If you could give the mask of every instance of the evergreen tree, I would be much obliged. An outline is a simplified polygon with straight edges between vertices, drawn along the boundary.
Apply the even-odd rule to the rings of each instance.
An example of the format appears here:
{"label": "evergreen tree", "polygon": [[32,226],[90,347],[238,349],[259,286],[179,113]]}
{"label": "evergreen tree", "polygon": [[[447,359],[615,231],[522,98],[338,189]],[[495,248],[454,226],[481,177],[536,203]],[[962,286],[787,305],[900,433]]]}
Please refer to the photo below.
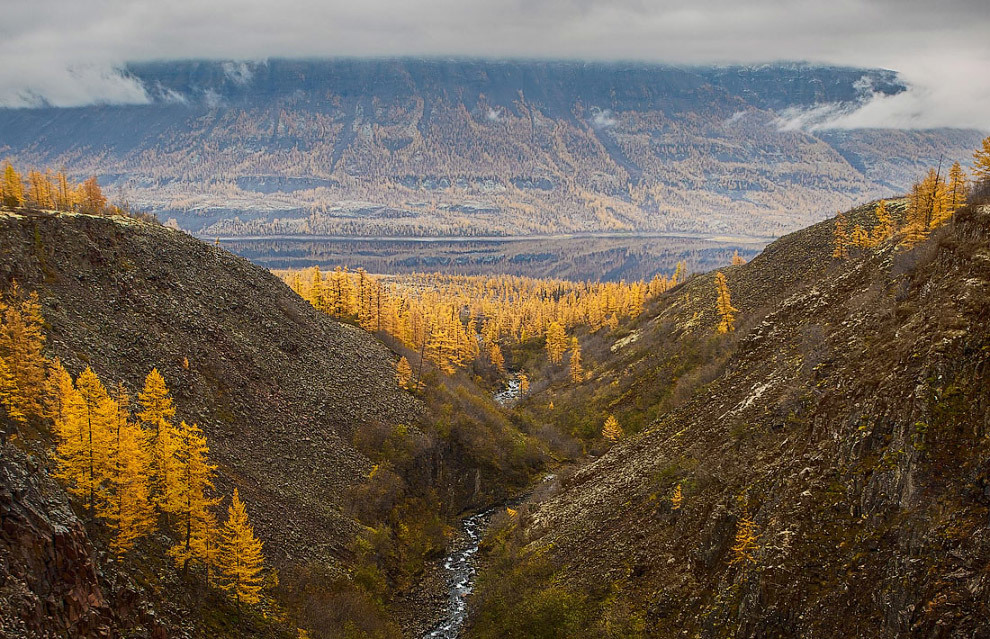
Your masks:
{"label": "evergreen tree", "polygon": [[233,596],[238,606],[242,603],[253,604],[260,601],[261,573],[263,567],[262,543],[255,538],[244,504],[240,500],[238,492],[235,488],[231,504],[228,510],[228,518],[219,536],[218,564],[222,577],[221,586]]}

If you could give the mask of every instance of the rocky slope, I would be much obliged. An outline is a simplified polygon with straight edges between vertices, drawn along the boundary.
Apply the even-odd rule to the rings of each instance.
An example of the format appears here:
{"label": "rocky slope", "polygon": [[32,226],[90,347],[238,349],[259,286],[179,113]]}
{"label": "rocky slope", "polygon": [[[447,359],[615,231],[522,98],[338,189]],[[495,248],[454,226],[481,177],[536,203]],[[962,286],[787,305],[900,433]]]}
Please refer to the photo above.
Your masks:
{"label": "rocky slope", "polygon": [[371,464],[349,444],[354,428],[368,422],[397,423],[415,419],[420,410],[412,397],[397,387],[391,353],[369,334],[319,314],[272,275],[242,259],[171,229],[127,219],[45,214],[30,217],[6,215],[0,217],[0,284],[15,282],[40,294],[48,330],[48,348],[74,374],[89,365],[105,380],[122,381],[136,394],[149,370],[156,366],[172,389],[182,419],[199,422],[210,442],[212,459],[219,464],[223,490],[237,486],[253,508],[253,516],[275,563],[291,558],[328,558],[339,554],[354,532],[353,524],[338,512],[343,489],[362,478]]}
{"label": "rocky slope", "polygon": [[[424,414],[420,403],[396,385],[392,353],[370,334],[321,315],[265,270],[177,231],[127,218],[43,213],[23,215],[0,212],[0,287],[16,281],[22,288],[39,292],[46,322],[48,355],[60,357],[72,374],[89,365],[108,383],[122,382],[136,395],[151,367],[157,367],[173,391],[180,419],[198,422],[209,439],[212,461],[219,465],[217,487],[224,495],[239,487],[270,565],[278,568],[310,564],[338,570],[350,560],[349,548],[361,527],[342,511],[346,490],[365,479],[371,463],[350,444],[353,431],[363,424],[413,423]],[[118,631],[122,627],[155,629],[134,615],[121,619],[134,605],[113,586],[107,596],[108,557],[95,555],[86,531],[74,516],[62,491],[47,477],[46,440],[23,431],[19,440],[41,455],[27,458],[5,444],[0,497],[3,519],[0,541],[0,596],[5,603],[0,636],[63,636],[97,636],[96,627]],[[0,432],[17,433],[13,424],[7,424]],[[18,617],[27,625],[8,625]]]}
{"label": "rocky slope", "polygon": [[755,67],[676,67],[642,64],[409,60],[271,60],[263,63],[177,62],[133,65],[127,74],[146,90],[147,105],[0,109],[0,155],[26,163],[62,167],[80,175],[94,174],[137,206],[205,235],[480,235],[639,230],[779,236],[856,202],[906,187],[938,159],[967,161],[980,135],[972,131],[805,131],[792,124],[809,111],[850,111],[873,97],[906,90],[891,71],[781,64]]}
{"label": "rocky slope", "polygon": [[[910,252],[889,247],[839,264],[831,260],[831,224],[824,223],[781,239],[747,265],[724,270],[742,321],[735,337],[716,338],[712,275],[698,277],[663,297],[633,331],[595,371],[596,399],[645,367],[660,377],[675,342],[683,349],[718,341],[713,367],[696,379],[696,390],[682,401],[670,403],[642,434],[627,438],[598,459],[559,481],[554,491],[524,508],[514,529],[521,557],[512,573],[501,564],[490,566],[474,620],[475,636],[492,636],[492,616],[510,602],[519,611],[518,624],[557,619],[557,628],[584,616],[612,636],[781,637],[987,637],[990,599],[990,531],[986,522],[990,506],[990,369],[990,251],[990,207],[960,210],[953,223]],[[733,562],[738,523],[747,515],[755,522],[754,561]],[[631,384],[625,396],[612,396],[611,410],[628,410],[645,392]],[[679,484],[684,502],[676,509],[671,497]],[[869,217],[862,209],[851,213],[854,219]]]}

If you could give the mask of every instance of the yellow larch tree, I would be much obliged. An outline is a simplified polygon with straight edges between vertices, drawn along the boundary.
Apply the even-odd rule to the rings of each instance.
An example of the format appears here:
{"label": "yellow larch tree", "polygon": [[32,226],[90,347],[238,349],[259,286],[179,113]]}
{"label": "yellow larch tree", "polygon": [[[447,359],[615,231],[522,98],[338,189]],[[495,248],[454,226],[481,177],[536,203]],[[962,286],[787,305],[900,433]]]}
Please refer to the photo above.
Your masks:
{"label": "yellow larch tree", "polygon": [[500,347],[496,342],[492,341],[487,343],[488,358],[491,364],[499,374],[504,375],[506,372],[504,356]]}
{"label": "yellow larch tree", "polygon": [[228,518],[219,534],[218,565],[222,577],[221,586],[231,594],[238,606],[242,603],[251,604],[259,602],[262,582],[261,574],[263,566],[262,543],[256,539],[244,505],[241,501],[236,488],[228,512]]}
{"label": "yellow larch tree", "polygon": [[546,349],[549,359],[552,364],[560,364],[567,347],[566,333],[562,325],[556,321],[552,321],[549,325],[546,331]]}
{"label": "yellow larch tree", "polygon": [[15,282],[8,294],[0,298],[0,356],[4,361],[11,377],[7,402],[11,408],[10,416],[20,415],[22,419],[27,416],[39,416],[43,413],[41,401],[44,395],[46,361],[42,353],[44,341],[43,320],[36,292],[24,296]]}
{"label": "yellow larch tree", "polygon": [[724,334],[733,331],[735,326],[735,314],[739,311],[732,306],[730,294],[725,276],[721,272],[717,272],[715,278],[717,293],[716,307],[720,318],[720,322],[717,327],[717,333]]}
{"label": "yellow larch tree", "polygon": [[86,500],[90,517],[105,514],[108,485],[111,475],[111,455],[112,433],[117,417],[118,408],[95,373],[88,366],[77,378],[71,396],[61,398],[61,404],[66,407],[64,422],[56,425],[59,438],[56,454],[59,465],[58,476],[67,482],[68,491]]}
{"label": "yellow larch tree", "polygon": [[25,203],[23,184],[21,176],[10,163],[7,163],[4,169],[3,179],[0,185],[0,193],[3,205],[9,208],[17,208],[22,207]]}
{"label": "yellow larch tree", "polygon": [[834,249],[831,257],[838,259],[846,259],[849,257],[848,248],[850,243],[848,223],[844,215],[840,211],[835,218],[834,235]]}
{"label": "yellow larch tree", "polygon": [[986,182],[990,181],[990,135],[982,140],[981,148],[974,152],[973,156],[974,160],[972,167],[973,178],[975,182]]}
{"label": "yellow larch tree", "polygon": [[529,379],[525,372],[521,372],[518,374],[519,388],[520,395],[525,395],[529,390],[530,384]]}
{"label": "yellow larch tree", "polygon": [[585,373],[582,364],[581,352],[580,345],[576,337],[572,337],[570,349],[571,356],[569,366],[569,375],[571,380],[576,383],[581,383],[584,379]]}
{"label": "yellow larch tree", "polygon": [[877,222],[870,233],[870,244],[875,247],[893,235],[895,227],[893,219],[887,208],[885,200],[880,200],[875,209],[875,214]]}
{"label": "yellow larch tree", "polygon": [[950,169],[949,174],[949,180],[947,189],[948,209],[953,212],[966,204],[967,196],[967,180],[966,175],[959,162],[955,162]]}
{"label": "yellow larch tree", "polygon": [[100,214],[105,212],[107,204],[107,199],[103,194],[96,177],[94,176],[84,181],[80,187],[80,198],[79,203],[81,212],[92,214]]}
{"label": "yellow larch tree", "polygon": [[682,486],[679,482],[675,488],[671,495],[671,508],[675,511],[680,509],[683,503],[683,495]]}
{"label": "yellow larch tree", "polygon": [[153,368],[146,378],[143,389],[137,397],[142,410],[138,413],[138,417],[150,433],[153,472],[152,487],[155,502],[164,513],[173,514],[177,512],[179,496],[181,492],[180,471],[177,455],[181,441],[175,425],[169,420],[175,415],[176,409],[164,379],[157,369]]}
{"label": "yellow larch tree", "polygon": [[216,467],[208,462],[209,450],[206,439],[201,430],[196,424],[189,425],[182,421],[177,431],[179,441],[177,458],[179,462],[180,490],[177,501],[178,527],[183,539],[170,549],[170,553],[178,564],[183,565],[183,571],[187,570],[190,561],[203,559],[207,550],[206,546],[207,536],[202,529],[207,523],[208,509],[216,503],[208,494],[213,487],[213,477]]}
{"label": "yellow larch tree", "polygon": [[755,523],[750,516],[747,510],[744,509],[737,522],[734,543],[731,549],[733,556],[729,564],[739,564],[756,563],[756,554],[759,550],[758,537]]}
{"label": "yellow larch tree", "polygon": [[23,420],[25,416],[20,412],[18,407],[13,399],[17,390],[13,380],[13,376],[4,359],[0,356],[0,403],[6,411],[8,417],[14,420]]}
{"label": "yellow larch tree", "polygon": [[131,419],[129,407],[130,402],[126,392],[121,385],[115,394],[118,410],[113,443],[113,468],[110,480],[111,488],[109,499],[110,504],[105,515],[116,533],[110,547],[120,556],[125,554],[133,547],[137,540],[153,531],[155,527],[155,511],[150,492],[151,458],[147,433],[140,425]]}
{"label": "yellow larch tree", "polygon": [[408,388],[410,382],[412,377],[412,371],[411,366],[405,356],[401,356],[396,365],[397,383],[403,388]]}
{"label": "yellow larch tree", "polygon": [[603,425],[602,434],[603,438],[612,442],[617,442],[624,436],[624,432],[618,421],[613,415],[609,415]]}
{"label": "yellow larch tree", "polygon": [[739,266],[745,264],[746,260],[739,255],[738,250],[735,250],[732,259],[732,266]]}

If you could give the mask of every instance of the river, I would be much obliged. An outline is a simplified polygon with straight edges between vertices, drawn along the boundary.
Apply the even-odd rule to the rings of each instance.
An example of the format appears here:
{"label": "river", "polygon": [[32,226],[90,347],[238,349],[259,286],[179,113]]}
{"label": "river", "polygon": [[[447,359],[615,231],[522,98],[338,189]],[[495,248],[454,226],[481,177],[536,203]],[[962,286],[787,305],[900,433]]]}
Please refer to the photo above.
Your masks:
{"label": "river", "polygon": [[442,620],[424,635],[424,639],[455,639],[460,636],[460,632],[468,613],[467,604],[467,596],[472,592],[477,566],[477,555],[481,540],[494,509],[490,509],[464,519],[462,525],[465,541],[463,546],[453,551],[445,560],[443,565],[447,575],[448,595]]}

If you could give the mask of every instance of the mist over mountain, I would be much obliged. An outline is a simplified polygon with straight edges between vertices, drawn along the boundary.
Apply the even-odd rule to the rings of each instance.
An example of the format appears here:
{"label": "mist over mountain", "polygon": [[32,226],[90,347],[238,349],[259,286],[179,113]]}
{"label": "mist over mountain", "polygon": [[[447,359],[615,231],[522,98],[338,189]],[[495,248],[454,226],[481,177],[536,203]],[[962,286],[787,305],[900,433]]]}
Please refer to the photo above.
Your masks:
{"label": "mist over mountain", "polygon": [[893,71],[789,64],[750,66],[677,67],[634,63],[381,59],[338,59],[253,62],[162,62],[129,65],[125,72],[143,87],[148,103],[60,108],[0,109],[0,155],[37,166],[63,166],[76,175],[97,174],[110,193],[201,235],[504,235],[615,231],[638,231],[775,236],[800,227],[864,199],[902,192],[928,165],[966,159],[982,135],[974,130],[829,130],[829,123],[880,96],[896,96],[907,89]]}

